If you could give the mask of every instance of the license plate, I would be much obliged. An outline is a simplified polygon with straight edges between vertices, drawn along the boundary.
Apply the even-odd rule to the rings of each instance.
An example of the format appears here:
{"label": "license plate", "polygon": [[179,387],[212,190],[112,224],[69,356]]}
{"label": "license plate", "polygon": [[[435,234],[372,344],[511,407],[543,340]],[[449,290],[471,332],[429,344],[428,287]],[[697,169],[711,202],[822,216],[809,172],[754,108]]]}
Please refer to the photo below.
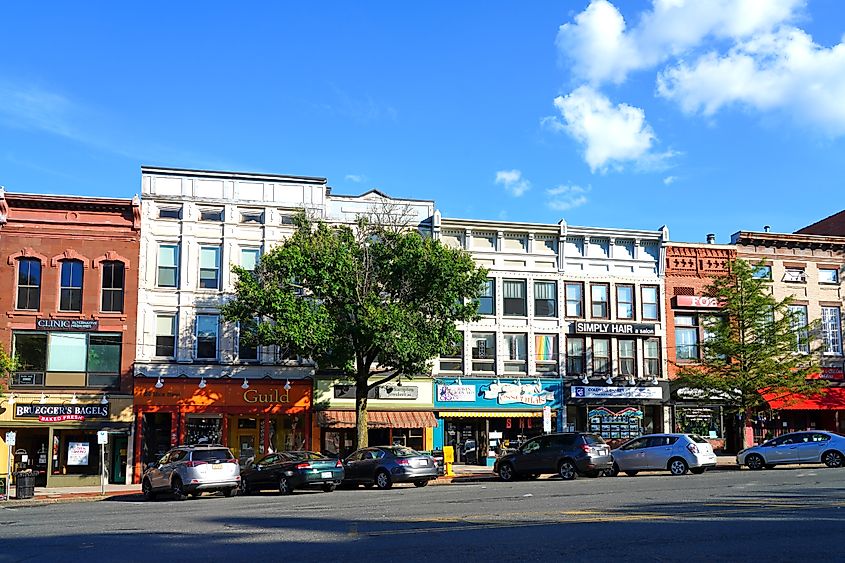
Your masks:
{"label": "license plate", "polygon": [[322,478],[332,478],[332,472],[328,471],[330,472],[322,472],[321,475]]}
{"label": "license plate", "polygon": [[223,464],[212,464],[212,469],[217,470],[219,470],[223,468]]}
{"label": "license plate", "polygon": [[427,466],[428,465],[428,461],[426,460],[417,460],[417,461],[416,465],[419,467]]}

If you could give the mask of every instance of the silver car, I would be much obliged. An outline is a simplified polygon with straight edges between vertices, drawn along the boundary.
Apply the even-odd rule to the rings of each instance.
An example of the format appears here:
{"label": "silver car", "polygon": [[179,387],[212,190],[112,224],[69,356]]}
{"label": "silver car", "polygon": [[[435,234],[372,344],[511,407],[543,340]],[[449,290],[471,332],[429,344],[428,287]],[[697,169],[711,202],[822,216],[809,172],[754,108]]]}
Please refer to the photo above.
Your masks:
{"label": "silver car", "polygon": [[828,467],[842,467],[845,463],[845,437],[836,433],[823,431],[807,431],[786,434],[758,445],[743,450],[738,453],[736,458],[739,465],[744,465],[751,469],[757,470],[783,464],[802,463],[823,463]]}
{"label": "silver car", "polygon": [[641,470],[668,470],[674,475],[684,475],[689,471],[695,474],[701,474],[708,468],[715,467],[717,460],[715,453],[707,440],[695,434],[651,434],[630,440],[611,452],[614,464],[611,471],[613,475],[623,472],[630,476],[636,475]]}
{"label": "silver car", "polygon": [[189,495],[196,497],[207,491],[221,491],[227,498],[235,493],[240,483],[240,469],[238,461],[229,449],[220,445],[196,445],[176,447],[163,456],[158,462],[148,465],[142,477],[142,492],[146,500],[155,500],[158,494],[169,493],[177,500],[184,500]]}

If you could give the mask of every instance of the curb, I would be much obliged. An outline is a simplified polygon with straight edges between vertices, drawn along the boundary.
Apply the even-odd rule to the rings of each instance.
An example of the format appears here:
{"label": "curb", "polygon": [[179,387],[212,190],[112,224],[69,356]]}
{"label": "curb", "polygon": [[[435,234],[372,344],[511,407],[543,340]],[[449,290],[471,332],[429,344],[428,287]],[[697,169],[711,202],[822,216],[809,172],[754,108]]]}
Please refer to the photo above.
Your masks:
{"label": "curb", "polygon": [[11,509],[38,506],[79,502],[97,502],[125,496],[139,496],[139,493],[130,492],[128,493],[120,492],[102,495],[98,493],[76,493],[57,496],[46,496],[17,500],[13,499],[0,501],[0,508]]}

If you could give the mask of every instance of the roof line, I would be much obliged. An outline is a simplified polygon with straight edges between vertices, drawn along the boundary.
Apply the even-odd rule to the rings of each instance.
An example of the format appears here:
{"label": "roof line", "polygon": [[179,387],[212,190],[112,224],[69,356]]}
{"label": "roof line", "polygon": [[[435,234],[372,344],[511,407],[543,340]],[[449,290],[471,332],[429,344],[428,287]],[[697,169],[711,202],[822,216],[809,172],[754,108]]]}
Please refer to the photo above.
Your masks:
{"label": "roof line", "polygon": [[209,170],[148,166],[141,165],[141,170],[142,174],[151,174],[176,176],[181,175],[188,175],[215,178],[269,179],[286,180],[292,180],[313,183],[318,183],[323,184],[327,183],[327,179],[323,177],[318,177],[261,173]]}

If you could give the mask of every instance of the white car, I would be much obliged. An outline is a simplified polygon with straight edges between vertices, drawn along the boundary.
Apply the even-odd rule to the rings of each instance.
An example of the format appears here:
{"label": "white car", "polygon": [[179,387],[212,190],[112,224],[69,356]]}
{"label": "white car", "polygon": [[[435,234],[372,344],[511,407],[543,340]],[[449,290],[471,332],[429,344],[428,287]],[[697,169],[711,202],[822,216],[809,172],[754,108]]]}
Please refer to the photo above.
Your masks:
{"label": "white car", "polygon": [[615,476],[622,471],[631,477],[644,470],[668,470],[674,475],[683,475],[690,471],[695,474],[701,474],[708,468],[715,467],[717,458],[709,442],[700,436],[693,434],[651,434],[630,440],[611,452],[614,461],[611,474]]}
{"label": "white car", "polygon": [[836,433],[823,431],[806,431],[786,434],[759,445],[742,450],[737,455],[737,464],[746,466],[750,469],[757,470],[783,464],[802,463],[824,463],[827,467],[836,468],[845,466],[845,437]]}

